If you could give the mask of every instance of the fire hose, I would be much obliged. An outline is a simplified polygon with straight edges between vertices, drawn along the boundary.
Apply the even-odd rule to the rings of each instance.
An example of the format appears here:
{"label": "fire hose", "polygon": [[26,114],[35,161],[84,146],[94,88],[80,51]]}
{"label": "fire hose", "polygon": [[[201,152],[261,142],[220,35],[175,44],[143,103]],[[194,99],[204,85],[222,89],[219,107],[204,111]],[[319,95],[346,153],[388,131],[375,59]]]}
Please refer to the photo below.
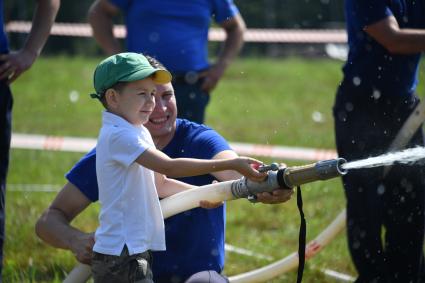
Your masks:
{"label": "fire hose", "polygon": [[[251,198],[258,193],[265,192],[271,192],[277,188],[288,189],[308,183],[320,180],[326,180],[344,175],[348,172],[341,167],[347,161],[341,157],[336,159],[326,160],[307,165],[283,168],[279,168],[275,166],[267,167],[268,170],[266,179],[261,182],[255,182],[243,177],[238,180],[229,181],[211,184],[182,192],[161,200],[161,206],[164,218],[167,218],[176,214],[199,206],[199,201],[206,200],[212,202],[217,202],[245,198]],[[91,270],[89,265],[79,264],[70,272],[63,282],[66,283],[79,283],[86,282],[91,275]],[[230,282],[258,282],[264,279],[264,275],[255,273],[242,277],[230,277]],[[290,256],[290,261],[294,261],[293,256]]]}

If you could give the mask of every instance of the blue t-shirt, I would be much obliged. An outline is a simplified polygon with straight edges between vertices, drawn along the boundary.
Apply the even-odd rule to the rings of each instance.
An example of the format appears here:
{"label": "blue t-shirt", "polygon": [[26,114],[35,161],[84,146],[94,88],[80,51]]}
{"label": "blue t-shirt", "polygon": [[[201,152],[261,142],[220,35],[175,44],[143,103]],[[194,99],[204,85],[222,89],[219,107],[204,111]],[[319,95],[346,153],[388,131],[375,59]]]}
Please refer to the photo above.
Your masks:
{"label": "blue t-shirt", "polygon": [[239,12],[232,0],[142,0],[110,0],[110,2],[118,7],[124,12],[127,30],[127,51],[136,52],[140,52],[154,57],[167,67],[170,71],[178,73],[190,71],[198,71],[208,68],[208,31],[212,17],[216,22],[221,23],[227,19],[232,18]]}
{"label": "blue t-shirt", "polygon": [[370,86],[379,91],[381,95],[408,95],[413,93],[418,83],[417,79],[418,67],[421,53],[408,55],[391,54],[381,45],[372,38],[363,30],[365,26],[371,25],[392,15],[396,18],[399,24],[400,28],[425,28],[425,4],[423,0],[414,1],[406,0],[346,0],[345,5],[346,23],[347,27],[349,50],[348,60],[343,69],[346,80],[358,85],[359,83]]}
{"label": "blue t-shirt", "polygon": [[6,33],[4,28],[4,1],[2,0],[0,0],[0,22],[1,26],[0,37],[0,54],[4,54],[9,52],[8,42]]}
{"label": "blue t-shirt", "polygon": [[[166,244],[167,250],[163,252],[154,252],[153,269],[154,281],[158,283],[182,282],[194,273],[205,270],[215,270],[221,273],[224,264],[225,218],[225,205],[218,208],[212,209],[196,208],[176,215],[165,220]],[[177,119],[177,127],[173,139],[162,151],[172,158],[178,158],[183,157],[187,158],[210,159],[220,152],[231,149],[229,145],[220,135],[210,128],[187,120]],[[98,200],[98,190],[95,161],[96,153],[94,148],[78,162],[66,175],[67,180],[78,187],[84,195],[94,202]],[[194,176],[178,179],[184,182],[197,186],[211,184],[214,179],[211,175]]]}

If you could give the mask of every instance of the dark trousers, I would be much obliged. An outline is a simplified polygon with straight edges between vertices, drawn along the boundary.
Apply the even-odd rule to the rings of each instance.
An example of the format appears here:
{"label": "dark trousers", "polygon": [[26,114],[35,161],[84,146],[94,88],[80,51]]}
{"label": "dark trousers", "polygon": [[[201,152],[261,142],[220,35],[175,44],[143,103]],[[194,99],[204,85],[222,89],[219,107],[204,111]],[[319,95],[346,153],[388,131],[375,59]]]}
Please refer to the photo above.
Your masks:
{"label": "dark trousers", "polygon": [[[342,178],[347,202],[347,224],[348,244],[352,259],[359,275],[357,282],[398,282],[402,283],[413,282],[423,282],[424,265],[423,258],[425,182],[425,168],[423,164],[409,165],[394,165],[384,178],[383,167],[369,169],[351,170]],[[342,83],[338,91],[333,111],[335,122],[336,143],[339,156],[351,161],[379,155],[385,153],[401,127],[419,101],[416,96],[381,97],[371,89]],[[418,130],[406,148],[424,144],[422,130]],[[382,239],[383,227],[385,233]]]}
{"label": "dark trousers", "polygon": [[178,117],[192,121],[200,124],[204,123],[205,117],[205,112],[210,98],[209,93],[201,90],[201,87],[203,82],[202,78],[197,78],[195,72],[192,76],[188,75],[173,74],[173,85],[175,93],[177,105],[177,109]]}
{"label": "dark trousers", "polygon": [[11,135],[12,111],[13,100],[12,95],[10,89],[8,85],[1,81],[0,82],[0,127],[1,131],[0,142],[0,283],[1,281],[1,275],[3,264],[3,245],[5,237],[5,203],[6,183],[6,179],[8,170]]}
{"label": "dark trousers", "polygon": [[92,263],[92,270],[93,278],[95,283],[153,283],[153,276],[151,267],[152,265],[152,255],[150,251],[132,255],[130,256],[126,245],[124,247],[120,256],[107,255],[95,252],[93,252]]}

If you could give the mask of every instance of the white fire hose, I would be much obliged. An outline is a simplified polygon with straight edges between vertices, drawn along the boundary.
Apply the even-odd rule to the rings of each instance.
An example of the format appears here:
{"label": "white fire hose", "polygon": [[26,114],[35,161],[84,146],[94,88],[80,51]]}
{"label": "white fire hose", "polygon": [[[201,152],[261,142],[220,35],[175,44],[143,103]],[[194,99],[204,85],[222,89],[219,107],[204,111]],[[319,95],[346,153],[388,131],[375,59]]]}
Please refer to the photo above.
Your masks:
{"label": "white fire hose", "polygon": [[[419,103],[400,129],[397,135],[389,147],[388,152],[399,150],[405,147],[410,140],[419,128],[421,127],[425,120],[425,99]],[[391,166],[384,167],[384,176],[386,176],[391,168]]]}
{"label": "white fire hose", "polygon": [[[277,171],[269,171],[267,179],[259,183],[242,178],[239,180],[216,183],[200,187],[179,193],[160,201],[164,219],[179,213],[199,206],[199,201],[206,200],[212,202],[218,202],[243,198],[254,195],[259,192],[267,191],[271,191],[279,187],[286,187],[291,188],[298,185],[318,180],[323,180],[344,175],[346,172],[339,167],[346,161],[341,158],[323,161],[311,165],[284,168]],[[286,257],[261,268],[229,278],[230,282],[263,282],[282,274],[298,266],[298,255],[296,252]],[[306,245],[306,259],[308,259],[318,252],[326,245],[344,228],[345,222],[345,210],[343,210],[331,224],[320,234],[312,241]],[[89,265],[79,264],[68,274],[63,283],[83,283],[87,281],[91,275],[91,269]]]}

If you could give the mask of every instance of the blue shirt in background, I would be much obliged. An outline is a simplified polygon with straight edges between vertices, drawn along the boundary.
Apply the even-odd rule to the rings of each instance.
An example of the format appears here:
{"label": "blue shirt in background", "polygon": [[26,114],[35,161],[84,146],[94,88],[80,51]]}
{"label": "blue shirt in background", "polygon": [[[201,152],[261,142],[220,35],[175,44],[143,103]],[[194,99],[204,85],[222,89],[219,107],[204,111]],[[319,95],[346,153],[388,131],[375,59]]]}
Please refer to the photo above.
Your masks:
{"label": "blue shirt in background", "polygon": [[4,21],[4,1],[2,0],[0,0],[0,22],[1,26],[0,37],[0,54],[4,54],[9,52],[9,49],[7,37],[5,30]]}
{"label": "blue shirt in background", "polygon": [[[212,209],[196,208],[176,215],[165,220],[166,244],[167,250],[163,252],[154,252],[153,267],[154,281],[158,283],[182,282],[194,273],[205,270],[214,270],[221,273],[224,265],[225,217],[225,205],[218,208]],[[187,158],[210,159],[220,152],[230,150],[230,146],[220,135],[210,128],[187,120],[177,119],[177,126],[175,135],[168,145],[162,151],[172,158],[183,157]],[[94,148],[78,162],[66,175],[67,179],[81,190],[81,192],[94,202],[98,200],[98,190],[95,160],[96,153]],[[211,184],[214,179],[210,174],[201,176],[181,178],[181,181],[198,186]]]}
{"label": "blue shirt in background", "polygon": [[219,23],[233,17],[239,12],[232,0],[151,0],[138,1],[126,0],[110,0],[110,2],[118,7],[124,12],[127,31],[127,51],[134,52],[141,52],[156,58],[171,71],[177,73],[181,73],[191,71],[199,71],[208,68],[208,32],[210,24],[212,18]]}
{"label": "blue shirt in background", "polygon": [[345,6],[346,22],[348,35],[349,51],[348,59],[343,69],[346,80],[352,82],[356,85],[361,83],[362,84],[370,85],[384,96],[391,95],[408,95],[413,93],[418,83],[417,79],[418,67],[421,53],[409,55],[390,54],[387,50],[364,32],[364,27],[377,22],[391,15],[393,15],[398,21],[400,28],[425,28],[425,6],[424,1],[396,0],[389,1],[385,0],[345,0]]}

